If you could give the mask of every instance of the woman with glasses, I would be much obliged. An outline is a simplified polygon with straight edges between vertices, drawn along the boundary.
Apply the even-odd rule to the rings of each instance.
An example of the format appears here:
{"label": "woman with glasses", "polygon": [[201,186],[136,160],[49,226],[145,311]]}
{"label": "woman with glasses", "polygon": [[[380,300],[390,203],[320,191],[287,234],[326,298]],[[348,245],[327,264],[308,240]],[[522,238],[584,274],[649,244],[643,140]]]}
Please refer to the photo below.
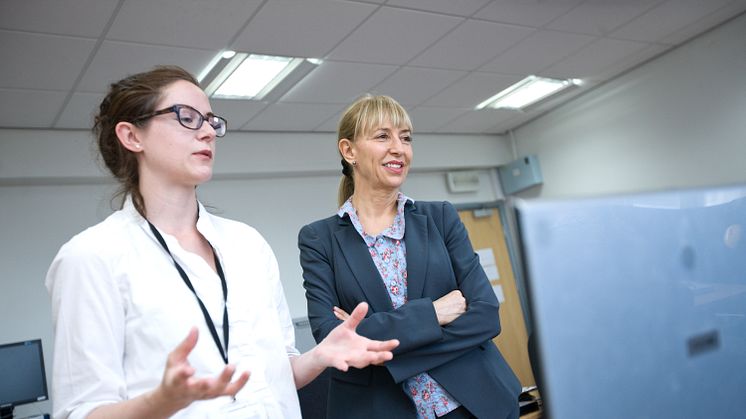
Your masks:
{"label": "woman with glasses", "polygon": [[227,120],[213,114],[207,97],[191,74],[178,67],[159,67],[115,82],[101,104],[93,126],[103,162],[121,185],[122,207],[100,223],[75,236],[60,249],[50,267],[45,283],[51,295],[55,335],[53,386],[54,417],[62,418],[144,418],[179,417],[262,418],[301,418],[296,391],[329,366],[344,370],[389,360],[398,341],[371,341],[354,333],[368,306],[358,305],[352,317],[309,352],[300,355],[294,347],[293,329],[273,252],[258,232],[245,224],[211,215],[197,199],[196,187],[211,178],[215,153],[215,139],[226,134]]}

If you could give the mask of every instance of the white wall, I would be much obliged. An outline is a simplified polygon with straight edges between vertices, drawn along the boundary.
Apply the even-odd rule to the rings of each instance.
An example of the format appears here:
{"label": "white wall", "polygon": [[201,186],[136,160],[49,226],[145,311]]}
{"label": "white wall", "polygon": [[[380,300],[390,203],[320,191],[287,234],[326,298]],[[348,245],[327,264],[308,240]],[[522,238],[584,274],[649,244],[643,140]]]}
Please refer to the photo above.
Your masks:
{"label": "white wall", "polygon": [[[42,338],[48,366],[51,360],[52,336],[49,301],[43,282],[49,264],[61,245],[76,233],[106,217],[111,211],[111,198],[116,186],[93,160],[95,153],[89,133],[84,131],[0,130],[0,298],[0,343],[37,338]],[[266,238],[276,253],[285,290],[293,317],[305,317],[306,308],[297,248],[297,234],[302,225],[332,214],[336,208],[336,192],[341,172],[334,134],[235,133],[219,140],[214,179],[198,189],[199,198],[222,216],[243,221],[257,228]],[[414,166],[403,192],[417,199],[448,199],[455,203],[491,202],[501,198],[494,167],[513,159],[507,140],[496,136],[463,136],[417,135],[414,146]],[[451,194],[446,190],[445,171],[464,168],[479,169],[481,189],[475,193]],[[51,410],[43,404],[36,404],[32,409]],[[16,410],[20,414],[28,411],[21,407]]]}
{"label": "white wall", "polygon": [[746,20],[746,14],[656,59],[540,118],[516,130],[514,136],[518,155],[538,154],[544,180],[543,186],[523,193],[522,197],[565,197],[746,182]]}

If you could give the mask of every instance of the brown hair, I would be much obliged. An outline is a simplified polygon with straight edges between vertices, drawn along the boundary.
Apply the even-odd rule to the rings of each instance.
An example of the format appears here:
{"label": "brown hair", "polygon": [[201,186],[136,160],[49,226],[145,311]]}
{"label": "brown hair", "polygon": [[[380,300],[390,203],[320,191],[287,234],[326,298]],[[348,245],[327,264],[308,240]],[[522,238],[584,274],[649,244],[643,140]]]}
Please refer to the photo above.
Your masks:
{"label": "brown hair", "polygon": [[176,81],[184,80],[198,86],[198,81],[188,72],[179,66],[157,66],[152,70],[132,75],[110,85],[108,93],[99,106],[99,113],[95,116],[92,130],[97,140],[99,152],[104,164],[120,183],[120,187],[114,197],[122,197],[121,208],[127,195],[131,195],[135,207],[140,214],[145,216],[145,205],[139,186],[138,162],[135,153],[128,150],[119,142],[115,129],[118,122],[130,122],[141,127],[146,121],[135,122],[136,118],[155,111],[155,107],[162,96],[164,89]]}
{"label": "brown hair", "polygon": [[[400,127],[405,126],[411,130],[412,126],[411,121],[405,109],[395,100],[388,96],[366,94],[355,101],[345,111],[338,125],[338,142],[345,138],[353,142],[358,138],[365,135],[388,120],[395,126]],[[341,160],[343,177],[340,182],[338,193],[338,205],[341,206],[354,192],[354,168],[343,158]]]}

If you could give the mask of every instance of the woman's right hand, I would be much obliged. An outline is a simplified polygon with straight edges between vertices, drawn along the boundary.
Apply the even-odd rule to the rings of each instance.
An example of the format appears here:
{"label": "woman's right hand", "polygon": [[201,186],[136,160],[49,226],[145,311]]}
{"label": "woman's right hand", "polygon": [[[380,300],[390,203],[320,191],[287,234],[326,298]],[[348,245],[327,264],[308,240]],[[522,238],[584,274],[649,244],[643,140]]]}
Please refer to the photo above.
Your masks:
{"label": "woman's right hand", "polygon": [[226,365],[222,372],[216,377],[200,378],[194,377],[195,370],[189,363],[187,358],[196,345],[198,337],[197,327],[193,327],[187,336],[169,355],[161,384],[154,393],[154,397],[161,403],[182,410],[194,401],[216,398],[222,396],[235,396],[238,391],[242,389],[249,379],[249,372],[244,372],[234,381],[230,382],[235,372],[235,365]]}
{"label": "woman's right hand", "polygon": [[88,418],[93,419],[146,418],[169,418],[182,409],[188,406],[194,401],[215,398],[221,396],[234,396],[247,382],[249,378],[249,372],[243,372],[236,381],[230,382],[236,368],[228,364],[218,376],[207,378],[194,378],[195,369],[189,364],[187,358],[196,345],[198,335],[197,328],[193,327],[186,338],[168,355],[167,362],[161,384],[154,390],[136,397],[116,403],[101,405],[90,412]]}
{"label": "woman's right hand", "polygon": [[433,302],[439,325],[443,326],[449,324],[466,311],[466,301],[460,290],[454,290],[444,296]]}

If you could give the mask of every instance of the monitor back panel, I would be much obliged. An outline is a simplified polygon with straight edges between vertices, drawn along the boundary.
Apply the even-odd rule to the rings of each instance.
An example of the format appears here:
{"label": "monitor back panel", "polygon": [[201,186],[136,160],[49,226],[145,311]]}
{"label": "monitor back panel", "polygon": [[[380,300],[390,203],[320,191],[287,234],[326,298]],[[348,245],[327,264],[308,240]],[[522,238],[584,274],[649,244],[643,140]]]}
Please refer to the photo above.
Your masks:
{"label": "monitor back panel", "polygon": [[607,418],[740,418],[746,411],[746,187],[723,187],[561,201],[525,201],[517,205],[529,298],[541,372],[542,394],[548,414],[554,419]]}

